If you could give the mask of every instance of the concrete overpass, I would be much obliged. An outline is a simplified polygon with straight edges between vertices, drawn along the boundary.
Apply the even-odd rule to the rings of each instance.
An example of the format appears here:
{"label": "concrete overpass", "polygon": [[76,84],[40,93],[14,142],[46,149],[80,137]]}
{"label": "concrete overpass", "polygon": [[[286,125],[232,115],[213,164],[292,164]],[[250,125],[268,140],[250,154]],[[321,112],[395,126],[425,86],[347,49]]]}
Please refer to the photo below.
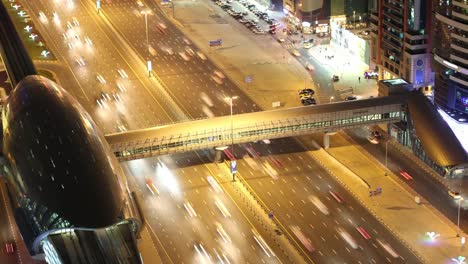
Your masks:
{"label": "concrete overpass", "polygon": [[[233,143],[243,143],[261,140],[304,135],[319,132],[334,132],[339,130],[368,125],[399,122],[405,114],[406,96],[389,96],[363,100],[351,101],[304,107],[266,111],[205,119],[169,124],[151,128],[106,135],[106,139],[110,145],[111,149],[120,161],[137,159],[160,155],[229,145]],[[324,146],[328,144],[328,136],[324,137]]]}

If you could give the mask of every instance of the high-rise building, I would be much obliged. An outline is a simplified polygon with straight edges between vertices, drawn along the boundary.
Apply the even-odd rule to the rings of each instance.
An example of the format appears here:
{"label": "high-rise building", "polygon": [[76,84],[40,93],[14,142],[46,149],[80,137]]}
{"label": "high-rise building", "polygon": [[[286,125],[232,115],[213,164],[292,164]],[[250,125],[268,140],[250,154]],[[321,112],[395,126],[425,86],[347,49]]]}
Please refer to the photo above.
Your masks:
{"label": "high-rise building", "polygon": [[370,24],[374,29],[371,33],[371,65],[378,69],[380,79],[387,79],[399,77],[413,84],[415,88],[424,87],[431,87],[433,84],[433,74],[430,67],[430,58],[431,40],[430,36],[431,24],[431,1],[415,0],[374,0],[371,4]]}
{"label": "high-rise building", "polygon": [[435,73],[435,84],[434,99],[435,103],[444,108],[455,110],[468,114],[468,1],[464,0],[454,0],[448,1],[434,0],[433,3],[433,52],[432,66]]}

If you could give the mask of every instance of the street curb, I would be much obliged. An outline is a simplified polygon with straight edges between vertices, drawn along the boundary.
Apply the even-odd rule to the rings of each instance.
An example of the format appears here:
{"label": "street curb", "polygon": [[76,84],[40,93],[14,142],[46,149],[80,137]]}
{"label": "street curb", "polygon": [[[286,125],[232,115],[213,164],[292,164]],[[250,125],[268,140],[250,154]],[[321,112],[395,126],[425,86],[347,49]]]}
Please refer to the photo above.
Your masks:
{"label": "street curb", "polygon": [[316,151],[308,151],[309,155],[325,169],[326,169],[328,173],[334,177],[336,181],[350,193],[362,206],[366,208],[368,212],[372,214],[379,222],[381,224],[396,238],[405,246],[423,263],[430,263],[404,239],[395,231],[382,220],[373,209],[368,206],[358,195],[333,172],[331,171],[329,167],[322,162],[315,152],[323,152],[327,155],[329,159],[331,159],[341,166],[348,168],[337,160],[329,153],[322,148]]}

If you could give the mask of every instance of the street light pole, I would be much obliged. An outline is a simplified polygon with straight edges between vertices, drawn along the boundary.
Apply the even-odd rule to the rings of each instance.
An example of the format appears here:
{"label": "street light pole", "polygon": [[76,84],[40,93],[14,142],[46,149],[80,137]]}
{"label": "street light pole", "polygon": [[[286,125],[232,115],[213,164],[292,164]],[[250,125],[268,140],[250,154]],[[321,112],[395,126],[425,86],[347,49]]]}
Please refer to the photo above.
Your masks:
{"label": "street light pole", "polygon": [[388,143],[389,139],[388,137],[385,143],[385,168],[386,166],[385,176],[387,175],[388,165]]}
{"label": "street light pole", "polygon": [[147,50],[149,54],[149,42],[148,29],[148,25],[147,16],[149,12],[147,9],[146,11],[142,11],[143,15],[144,13],[145,19],[145,28],[146,36]]}
{"label": "street light pole", "polygon": [[[229,99],[230,106],[231,132],[231,151],[234,158],[235,158],[234,151],[234,139],[233,118],[233,100],[238,98],[238,96],[231,96],[226,98],[228,101]],[[235,181],[235,173],[232,169],[232,163],[233,161],[231,159],[231,164],[232,180]]]}
{"label": "street light pole", "polygon": [[354,25],[354,29],[356,29],[355,16],[355,11],[353,11],[353,19]]}
{"label": "street light pole", "polygon": [[458,210],[457,225],[457,232],[456,237],[459,237],[460,235],[459,233],[460,229],[459,225],[460,221],[460,208],[461,200],[463,200],[463,199],[461,196],[458,200]]}

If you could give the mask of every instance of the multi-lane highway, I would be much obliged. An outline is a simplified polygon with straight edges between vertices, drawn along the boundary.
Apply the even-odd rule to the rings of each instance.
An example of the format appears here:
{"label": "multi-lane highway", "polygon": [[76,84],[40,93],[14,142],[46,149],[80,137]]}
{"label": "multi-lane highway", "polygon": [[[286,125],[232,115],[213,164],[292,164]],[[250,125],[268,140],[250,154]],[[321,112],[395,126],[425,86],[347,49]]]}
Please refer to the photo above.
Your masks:
{"label": "multi-lane highway", "polygon": [[[228,79],[223,77],[224,73],[209,60],[203,59],[210,54],[204,54],[175,26],[168,21],[163,13],[154,2],[148,1],[140,6],[136,1],[122,0],[103,4],[104,12],[112,24],[124,37],[133,48],[138,51],[142,61],[150,59],[153,63],[154,72],[167,85],[169,92],[186,114],[193,118],[227,115],[230,113],[229,105],[225,98],[229,96],[240,96],[235,102],[235,112],[243,113],[261,110]],[[148,10],[151,12],[147,17],[150,53],[146,42],[145,16],[141,13]],[[216,75],[215,70],[222,74]]]}
{"label": "multi-lane highway", "polygon": [[[251,158],[242,160],[239,166],[239,172],[253,189],[261,200],[272,210],[279,221],[287,228],[289,232],[293,232],[294,226],[299,226],[304,234],[308,238],[315,249],[310,255],[318,263],[326,263],[330,261],[341,263],[351,260],[355,263],[419,263],[418,259],[407,249],[350,195],[321,167],[295,142],[291,139],[272,140],[272,144],[250,144],[243,147],[242,155],[249,155]],[[383,249],[378,244],[377,239],[388,242],[403,258],[394,259]],[[353,245],[342,239],[339,232],[340,228],[348,232],[359,247],[353,250]],[[367,240],[358,232],[357,227],[362,227],[372,238]],[[252,154],[256,153],[257,157],[252,159]]]}
{"label": "multi-lane highway", "polygon": [[[236,112],[247,112],[259,110],[215,65],[204,58],[210,54],[203,54],[174,26],[167,21],[162,13],[153,2],[139,4],[134,1],[107,1],[102,3],[102,12],[98,15],[91,2],[53,1],[27,2],[34,14],[34,18],[42,29],[45,38],[56,55],[69,66],[79,84],[73,91],[87,109],[105,132],[146,127],[181,119],[178,109],[191,118],[228,114],[230,109],[224,97],[236,95],[241,97],[236,101]],[[283,224],[284,230],[309,252],[309,257],[319,263],[332,261],[360,263],[397,263],[401,262],[418,263],[417,259],[394,238],[335,182],[332,178],[304,153],[293,153],[304,150],[293,139],[275,141],[272,145],[257,147],[262,156],[285,151],[284,155],[271,157],[281,161],[278,169],[268,157],[263,158],[269,165],[264,165],[273,177],[262,169],[257,171],[247,166],[245,161],[241,162],[239,170],[256,192],[259,198],[273,210],[276,218]],[[134,161],[125,164],[131,184],[142,198],[144,204],[146,219],[160,242],[161,252],[173,263],[190,263],[207,254],[214,258],[223,252],[232,263],[283,262],[285,258],[267,236],[265,240],[279,258],[268,257],[268,250],[263,249],[253,236],[252,230],[256,224],[244,216],[245,205],[233,202],[226,194],[214,192],[206,177],[213,174],[204,163],[209,163],[212,157],[203,152]],[[392,258],[377,244],[376,237],[391,244],[405,260]],[[154,77],[148,78],[145,66],[148,57],[153,63],[153,70],[167,87],[160,87]],[[152,12],[148,16],[149,43],[151,47],[148,53],[145,34],[145,18],[141,12],[149,8]],[[232,216],[226,218],[215,204],[217,196]],[[329,190],[336,191],[346,201],[341,205],[329,194]],[[363,226],[372,238],[368,241],[354,228]],[[153,195],[147,186],[149,177],[160,195]]]}
{"label": "multi-lane highway", "polygon": [[[202,164],[198,165],[199,161],[197,156],[188,154],[181,154],[157,158],[131,161],[123,164],[133,186],[137,186],[136,190],[138,195],[144,203],[145,218],[159,238],[158,246],[161,250],[164,259],[171,263],[203,263],[204,253],[199,252],[201,245],[214,262],[221,263],[282,263],[286,258],[273,244],[269,244],[276,257],[274,257],[268,249],[262,249],[254,237],[254,225],[239,209],[222,188],[222,182],[218,183],[212,170]],[[147,185],[149,178],[154,186],[151,191]],[[266,241],[270,240],[265,236]]]}
{"label": "multi-lane highway", "polygon": [[[163,99],[154,82],[148,78],[144,67],[144,63],[133,57],[129,51],[121,46],[118,40],[109,38],[114,34],[106,27],[102,27],[98,21],[100,17],[91,10],[77,2],[69,1],[36,1],[27,3],[33,11],[33,15],[36,19],[36,26],[41,28],[45,39],[59,59],[71,69],[78,83],[78,87],[71,92],[79,97],[85,97],[80,101],[93,116],[95,120],[104,132],[113,132],[124,129],[132,129],[151,126],[169,122],[175,118],[176,114],[168,105],[169,101]],[[107,99],[99,106],[97,99]],[[63,86],[67,89],[67,81],[61,80]],[[123,70],[124,75],[120,74],[118,70]],[[108,94],[110,98],[106,98],[103,93]],[[115,99],[114,95],[118,95],[119,99]],[[138,128],[135,123],[141,124]]]}

